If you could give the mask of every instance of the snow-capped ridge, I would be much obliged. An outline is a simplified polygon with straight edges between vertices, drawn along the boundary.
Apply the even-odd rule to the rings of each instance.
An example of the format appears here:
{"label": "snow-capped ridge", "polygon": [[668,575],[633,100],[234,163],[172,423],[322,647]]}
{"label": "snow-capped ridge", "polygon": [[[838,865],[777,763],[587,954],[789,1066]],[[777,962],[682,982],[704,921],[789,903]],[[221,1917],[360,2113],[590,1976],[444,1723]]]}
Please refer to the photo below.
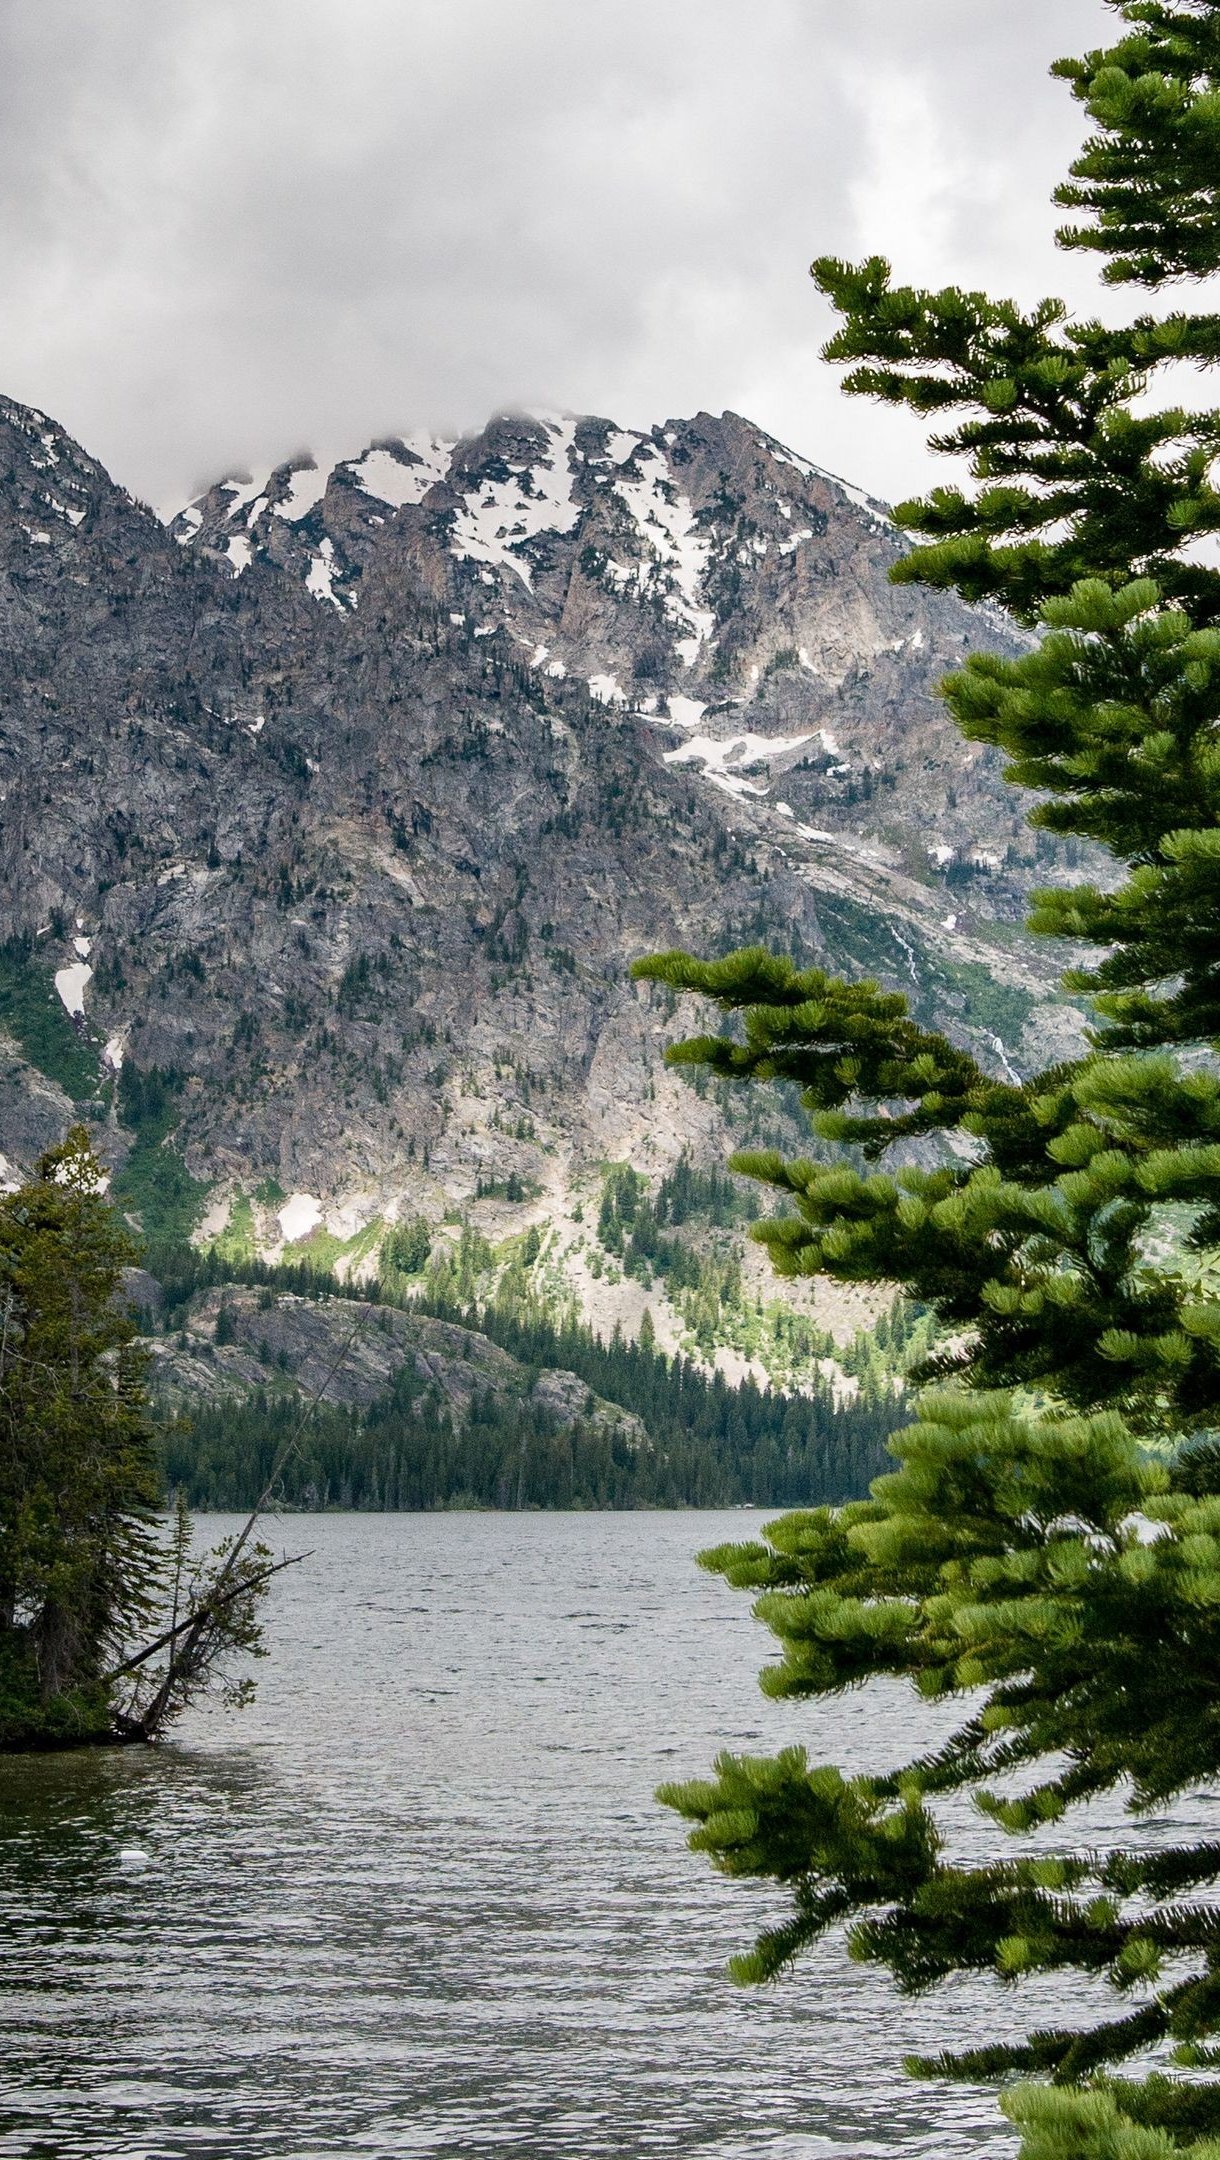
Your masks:
{"label": "snow-capped ridge", "polygon": [[[295,576],[312,601],[345,616],[355,611],[365,571],[406,520],[407,553],[390,559],[393,577],[426,558],[450,562],[428,589],[457,624],[478,617],[476,636],[505,628],[551,680],[582,679],[602,707],[653,718],[664,712],[690,733],[727,672],[717,652],[723,621],[735,613],[743,580],[779,624],[807,584],[806,558],[828,526],[827,492],[849,517],[896,538],[883,506],[739,415],[702,413],[642,430],[601,417],[504,411],[479,431],[455,438],[425,430],[382,436],[336,464],[302,452],[272,467],[228,475],[169,521],[178,543],[199,549],[237,578],[260,564]],[[770,675],[775,649],[766,645],[757,657],[729,658],[727,674],[744,680],[745,694],[763,696],[762,665]],[[814,664],[795,621],[790,642],[803,670],[834,686],[836,671],[821,654]],[[637,675],[639,639],[647,639],[658,655]]]}

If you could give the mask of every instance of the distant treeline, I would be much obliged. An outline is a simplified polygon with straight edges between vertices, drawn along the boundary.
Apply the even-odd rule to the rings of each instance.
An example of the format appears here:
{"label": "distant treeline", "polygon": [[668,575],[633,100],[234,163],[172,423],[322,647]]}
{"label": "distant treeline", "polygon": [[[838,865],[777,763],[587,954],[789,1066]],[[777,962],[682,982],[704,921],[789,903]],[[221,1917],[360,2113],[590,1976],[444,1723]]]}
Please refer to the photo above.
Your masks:
{"label": "distant treeline", "polygon": [[238,1260],[218,1255],[214,1250],[201,1253],[183,1244],[165,1253],[159,1266],[150,1270],[157,1278],[160,1294],[157,1305],[140,1315],[148,1327],[172,1327],[180,1310],[198,1290],[229,1284],[270,1288],[276,1291],[314,1297],[329,1295],[364,1303],[383,1302],[383,1292],[379,1281],[352,1283],[341,1279],[328,1270],[309,1263],[271,1263],[256,1259]]}
{"label": "distant treeline", "polygon": [[[405,1367],[388,1396],[363,1412],[321,1406],[309,1420],[285,1465],[277,1496],[290,1507],[359,1509],[715,1507],[746,1503],[784,1508],[859,1497],[889,1461],[884,1442],[902,1416],[895,1401],[866,1395],[837,1409],[829,1392],[789,1397],[761,1390],[750,1380],[739,1387],[646,1345],[598,1341],[583,1324],[563,1325],[429,1299],[414,1308],[477,1330],[517,1357],[530,1375],[556,1368],[575,1372],[594,1394],[638,1414],[650,1438],[642,1448],[592,1415],[568,1427],[531,1402],[476,1395],[468,1419],[456,1424],[438,1392]],[[264,1487],[280,1446],[300,1421],[301,1406],[293,1399],[260,1393],[239,1404],[200,1408],[168,1430],[167,1475],[197,1507],[249,1506]]]}

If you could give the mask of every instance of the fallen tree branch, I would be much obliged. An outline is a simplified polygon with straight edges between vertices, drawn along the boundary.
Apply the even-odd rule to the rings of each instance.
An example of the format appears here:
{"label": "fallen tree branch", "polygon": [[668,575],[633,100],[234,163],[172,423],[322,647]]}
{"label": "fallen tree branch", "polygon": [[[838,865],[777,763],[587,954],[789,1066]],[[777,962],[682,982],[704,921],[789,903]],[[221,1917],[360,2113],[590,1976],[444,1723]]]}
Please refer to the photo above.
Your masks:
{"label": "fallen tree branch", "polygon": [[288,1556],[260,1570],[216,1595],[210,1596],[154,1641],[102,1676],[102,1684],[107,1685],[137,1669],[193,1626],[197,1622],[207,1618],[245,1592],[256,1588],[276,1574],[312,1556],[308,1553]]}

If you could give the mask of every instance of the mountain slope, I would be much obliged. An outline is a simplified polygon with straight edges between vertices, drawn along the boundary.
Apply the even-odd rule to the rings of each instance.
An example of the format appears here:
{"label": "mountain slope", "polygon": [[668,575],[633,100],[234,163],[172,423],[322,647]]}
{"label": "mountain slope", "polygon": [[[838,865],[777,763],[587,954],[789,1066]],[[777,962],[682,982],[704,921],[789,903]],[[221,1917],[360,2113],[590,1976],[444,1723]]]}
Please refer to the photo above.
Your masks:
{"label": "mountain slope", "polygon": [[[1037,858],[991,757],[960,743],[934,698],[935,680],[973,644],[1016,646],[1011,625],[886,578],[901,543],[879,508],[732,414],[631,434],[603,420],[502,417],[455,446],[417,437],[373,445],[328,473],[296,461],[260,479],[222,482],[165,528],[43,414],[0,403],[0,916],[0,1022],[11,1044],[0,1102],[0,1145],[14,1176],[79,1103],[93,1116],[122,1201],[152,1236],[226,1237],[234,1253],[308,1250],[339,1268],[371,1264],[386,1225],[422,1217],[438,1251],[465,1217],[493,1240],[545,1230],[537,1267],[603,1324],[638,1325],[645,1292],[601,1263],[592,1230],[606,1163],[626,1159],[655,1176],[679,1159],[721,1160],[738,1117],[778,1114],[695,1091],[661,1064],[676,1024],[664,997],[627,979],[637,953],[678,943],[709,951],[761,936],[853,972],[878,972],[997,1062],[1071,1039],[1077,1021],[1016,926]],[[684,1326],[660,1296],[661,1340]]]}

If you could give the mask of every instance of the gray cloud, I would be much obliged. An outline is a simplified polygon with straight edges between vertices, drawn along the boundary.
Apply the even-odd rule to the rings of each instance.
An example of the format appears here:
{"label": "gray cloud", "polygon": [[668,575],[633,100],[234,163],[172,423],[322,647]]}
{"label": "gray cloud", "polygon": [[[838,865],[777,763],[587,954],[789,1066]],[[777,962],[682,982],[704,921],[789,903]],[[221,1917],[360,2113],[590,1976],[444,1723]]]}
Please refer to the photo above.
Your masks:
{"label": "gray cloud", "polygon": [[929,476],[916,424],[842,399],[817,352],[830,323],[805,274],[812,253],[885,251],[915,279],[962,279],[1029,296],[1045,288],[1092,293],[1087,267],[1055,255],[1049,193],[1080,135],[1080,115],[1046,66],[1114,29],[1098,0],[702,0],[163,0],[8,0],[0,26],[0,387],[52,412],[137,491],[169,509],[221,471],[312,446],[325,455],[419,423],[469,428],[504,404],[602,411],[632,423],[733,405],[823,462],[892,497]]}

